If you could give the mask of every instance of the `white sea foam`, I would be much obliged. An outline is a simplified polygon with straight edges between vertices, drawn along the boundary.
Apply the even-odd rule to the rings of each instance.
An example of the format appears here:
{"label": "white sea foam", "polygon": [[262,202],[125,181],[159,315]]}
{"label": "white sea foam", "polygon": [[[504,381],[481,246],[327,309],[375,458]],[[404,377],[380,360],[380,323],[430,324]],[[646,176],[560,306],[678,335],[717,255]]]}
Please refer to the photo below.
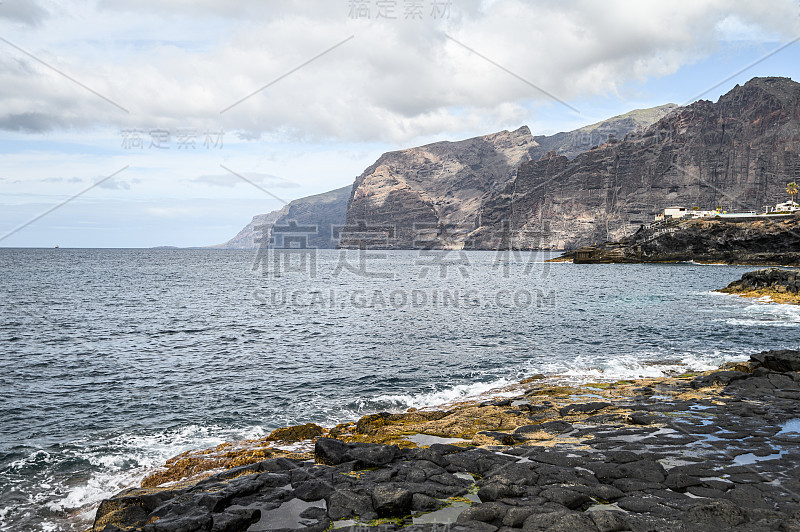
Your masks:
{"label": "white sea foam", "polygon": [[[543,374],[547,378],[559,382],[573,385],[591,382],[611,382],[621,380],[632,380],[646,378],[658,378],[690,372],[699,372],[717,369],[722,363],[744,361],[750,358],[747,354],[714,350],[709,352],[664,353],[635,353],[600,359],[596,357],[578,356],[568,361],[562,360],[550,363],[537,363],[525,369],[522,375]],[[397,409],[434,407],[464,401],[488,398],[512,397],[520,393],[518,380],[504,377],[481,383],[458,385],[426,393],[414,394],[394,394],[377,396],[374,401],[391,405]]]}
{"label": "white sea foam", "polygon": [[503,390],[515,382],[504,377],[492,381],[479,383],[458,385],[443,389],[414,395],[406,394],[380,395],[375,399],[377,401],[394,405],[398,408],[422,408],[450,404],[457,402],[480,398],[488,395],[493,397],[510,396],[514,395],[514,391]]}
{"label": "white sea foam", "polygon": [[589,357],[576,357],[567,365],[564,361],[541,365],[533,370],[570,384],[650,378],[657,378],[689,372],[709,371],[717,368],[725,361],[742,361],[748,359],[746,355],[728,352],[713,351],[704,353],[700,352],[691,352],[675,354],[655,353],[641,353],[615,356],[601,360]]}
{"label": "white sea foam", "polygon": [[[139,485],[143,479],[163,465],[166,460],[187,450],[200,449],[216,446],[227,441],[253,439],[265,436],[267,431],[262,427],[256,426],[241,430],[224,429],[220,427],[191,425],[177,430],[169,430],[148,435],[120,435],[104,445],[102,453],[90,446],[74,453],[74,458],[85,459],[97,468],[85,483],[75,486],[61,486],[54,491],[63,495],[45,504],[53,512],[71,511],[79,523],[87,523],[93,519],[99,502],[127,488]],[[54,490],[45,490],[43,484],[39,482],[37,492],[52,494]]]}
{"label": "white sea foam", "polygon": [[768,301],[763,301],[759,303],[747,306],[744,310],[745,316],[727,319],[726,323],[730,325],[749,327],[753,326],[780,327],[796,327],[800,326],[800,306],[777,304],[764,304]]}

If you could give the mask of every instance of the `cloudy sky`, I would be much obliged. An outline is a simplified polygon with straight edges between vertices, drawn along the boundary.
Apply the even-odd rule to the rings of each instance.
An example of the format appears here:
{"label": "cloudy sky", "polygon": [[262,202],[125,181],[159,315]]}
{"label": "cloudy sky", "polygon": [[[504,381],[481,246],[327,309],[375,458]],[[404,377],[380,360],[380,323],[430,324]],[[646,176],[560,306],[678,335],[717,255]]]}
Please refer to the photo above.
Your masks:
{"label": "cloudy sky", "polygon": [[277,209],[286,201],[347,185],[383,152],[438,140],[456,140],[528,124],[535,134],[549,134],[586,125],[632,109],[716,98],[754,76],[778,75],[800,80],[800,3],[796,0],[674,0],[670,2],[643,0],[566,0],[559,2],[508,0],[225,0],[2,0],[0,7],[0,246],[95,247],[203,246],[223,242],[237,233],[254,215]]}

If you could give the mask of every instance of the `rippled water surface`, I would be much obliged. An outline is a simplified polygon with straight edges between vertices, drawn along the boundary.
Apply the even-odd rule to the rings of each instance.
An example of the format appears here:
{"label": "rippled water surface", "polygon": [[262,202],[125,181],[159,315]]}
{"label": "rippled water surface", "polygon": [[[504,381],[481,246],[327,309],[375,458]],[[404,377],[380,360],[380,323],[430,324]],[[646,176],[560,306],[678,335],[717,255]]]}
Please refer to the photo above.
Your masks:
{"label": "rippled water surface", "polygon": [[544,264],[542,254],[371,252],[366,256],[325,250],[279,268],[278,279],[253,270],[255,252],[195,250],[0,250],[2,297],[0,320],[0,530],[78,530],[87,525],[97,501],[139,481],[143,475],[180,451],[263,434],[282,425],[311,422],[329,425],[373,411],[432,405],[485,392],[535,373],[558,374],[577,380],[617,379],[707,368],[769,348],[798,348],[800,309],[711,293],[754,268],[692,265],[594,265]]}

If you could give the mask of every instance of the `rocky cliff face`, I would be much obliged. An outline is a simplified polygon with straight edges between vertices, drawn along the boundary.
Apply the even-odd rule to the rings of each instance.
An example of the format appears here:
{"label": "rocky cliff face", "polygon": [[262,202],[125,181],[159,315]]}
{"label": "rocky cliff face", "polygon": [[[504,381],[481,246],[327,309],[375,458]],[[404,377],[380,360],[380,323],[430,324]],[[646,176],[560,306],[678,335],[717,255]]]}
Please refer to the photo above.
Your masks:
{"label": "rocky cliff face", "polygon": [[701,101],[674,111],[643,131],[631,133],[621,140],[614,139],[573,159],[550,152],[540,160],[523,163],[501,194],[488,194],[482,199],[481,226],[470,236],[471,244],[478,248],[492,248],[499,233],[508,245],[519,248],[568,249],[621,238],[633,232],[665,207],[673,205],[706,208],[721,206],[730,211],[761,210],[762,206],[785,200],[785,184],[800,175],[800,85],[787,78],[755,78],[742,87],[738,86],[715,102]]}
{"label": "rocky cliff face", "polygon": [[212,249],[256,249],[258,246],[258,239],[262,237],[261,227],[266,226],[271,226],[287,212],[289,206],[284,206],[283,208],[266,214],[262,214],[254,216],[250,223],[246,226],[232,239],[222,244],[209,247]]}
{"label": "rocky cliff face", "polygon": [[351,186],[347,186],[329,192],[295,200],[282,208],[267,214],[258,215],[235,237],[229,241],[213,248],[224,249],[255,249],[259,247],[259,242],[263,240],[265,229],[267,241],[274,227],[289,227],[293,222],[298,227],[305,229],[301,234],[307,239],[306,246],[321,249],[329,249],[337,247],[338,239],[332,228],[344,225],[347,206],[351,193]]}
{"label": "rocky cliff face", "polygon": [[563,132],[548,136],[535,136],[534,139],[539,146],[531,153],[533,161],[537,161],[550,152],[572,159],[595,146],[603,145],[611,138],[622,139],[629,133],[641,131],[679,108],[676,104],[667,104],[662,106],[646,109],[635,110],[619,116],[569,132]]}
{"label": "rocky cliff face", "polygon": [[396,233],[390,236],[389,247],[411,248],[428,246],[437,247],[457,247],[477,225],[476,215],[480,207],[480,198],[488,191],[501,191],[514,176],[515,170],[522,162],[530,160],[532,151],[538,146],[527,127],[523,127],[513,132],[507,131],[457,142],[443,142],[386,154],[356,179],[347,212],[347,224],[354,227],[363,222],[368,228],[379,226],[394,226]]}
{"label": "rocky cliff face", "polygon": [[[481,211],[487,198],[500,197],[515,180],[520,164],[539,159],[548,152],[558,152],[566,160],[590,148],[596,143],[639,130],[673,111],[677,107],[672,104],[651,109],[636,111],[568,133],[533,137],[526,126],[512,132],[507,131],[457,142],[443,142],[385,154],[356,179],[347,213],[347,225],[363,230],[392,228],[385,246],[396,248],[435,248],[460,249],[470,238],[470,234],[482,225]],[[357,246],[359,241],[343,241],[344,247]]]}

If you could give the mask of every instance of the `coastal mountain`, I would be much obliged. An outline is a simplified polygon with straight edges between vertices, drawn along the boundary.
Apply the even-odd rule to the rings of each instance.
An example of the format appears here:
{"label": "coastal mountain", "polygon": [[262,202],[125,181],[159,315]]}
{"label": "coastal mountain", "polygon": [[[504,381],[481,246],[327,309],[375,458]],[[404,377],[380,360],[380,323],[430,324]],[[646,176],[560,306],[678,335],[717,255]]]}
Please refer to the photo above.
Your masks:
{"label": "coastal mountain", "polygon": [[[674,111],[675,105],[671,104],[650,109],[635,111],[567,133],[561,133],[551,136],[532,136],[529,128],[524,126],[512,132],[506,131],[457,142],[442,142],[384,154],[356,179],[347,212],[347,226],[352,227],[362,226],[367,231],[391,227],[385,246],[396,248],[462,248],[474,230],[481,225],[481,212],[485,198],[501,195],[516,178],[517,171],[522,163],[539,159],[549,152],[557,152],[569,158],[589,149],[596,143],[637,131]],[[357,246],[359,242],[344,239],[342,246]]]}
{"label": "coastal mountain", "polygon": [[[625,238],[669,205],[738,211],[758,210],[785,200],[785,184],[800,175],[800,85],[788,78],[756,78],[722,96],[716,103],[703,99],[683,108],[670,105],[633,112],[571,132],[545,137],[532,135],[527,127],[456,142],[442,142],[384,154],[357,178],[352,187],[297,201],[276,217],[276,223],[293,221],[327,228],[344,220],[348,228],[340,242],[330,234],[318,234],[315,247],[353,247],[365,245],[363,240],[347,237],[348,233],[384,232],[377,245],[390,248],[479,249],[515,248],[522,249],[568,249]],[[231,242],[253,243],[253,226]]]}
{"label": "coastal mountain", "polygon": [[224,243],[209,247],[212,249],[254,249],[258,247],[258,240],[262,237],[261,227],[266,226],[271,226],[287,212],[289,206],[284,206],[283,208],[266,214],[261,214],[254,216],[250,223],[241,230],[235,237]]}
{"label": "coastal mountain", "polygon": [[[286,207],[268,214],[257,215],[238,235],[226,243],[212,247],[222,249],[255,249],[261,234],[258,226],[285,225],[294,220],[300,225],[317,225],[320,229],[318,235],[309,238],[309,246],[320,248],[333,248],[339,245],[338,235],[330,234],[330,225],[342,225],[346,221],[351,228],[362,226],[395,227],[399,233],[388,241],[388,247],[459,247],[476,226],[478,212],[487,193],[499,194],[514,177],[520,164],[525,161],[537,160],[550,151],[571,158],[611,138],[620,138],[634,131],[639,131],[677,109],[677,105],[669,104],[648,109],[636,110],[573,131],[547,136],[533,136],[526,126],[512,132],[506,131],[456,142],[442,142],[385,154],[356,179],[356,184],[326,193],[296,200]],[[449,227],[450,234],[440,234],[439,226]],[[348,246],[347,231],[342,244]]]}
{"label": "coastal mountain", "polygon": [[607,142],[610,137],[620,139],[629,133],[641,130],[651,125],[680,107],[675,104],[667,104],[647,109],[637,109],[616,117],[569,132],[564,132],[549,136],[535,136],[534,139],[539,146],[531,154],[533,160],[539,160],[550,151],[571,159],[595,146],[601,145]]}
{"label": "coastal mountain", "polygon": [[[430,240],[436,243],[435,247],[447,247],[462,242],[475,227],[475,218],[481,205],[480,198],[489,191],[501,191],[514,177],[517,168],[521,163],[529,160],[538,145],[527,126],[512,132],[506,131],[457,142],[440,142],[424,146],[384,154],[355,181],[347,212],[347,226],[366,225],[367,229],[393,226],[396,233],[390,236],[389,247],[413,248],[426,246]],[[447,232],[442,232],[441,227],[447,227]]]}
{"label": "coastal mountain", "polygon": [[[307,246],[321,249],[337,247],[331,228],[344,225],[347,205],[350,196],[351,186],[347,186],[332,191],[295,200],[278,210],[265,214],[258,215],[232,239],[223,244],[212,247],[219,249],[257,249],[263,237],[269,238],[273,227],[280,226],[290,227],[292,223],[309,230],[303,232]],[[268,232],[264,236],[264,228]]]}
{"label": "coastal mountain", "polygon": [[539,160],[523,163],[503,191],[482,197],[481,224],[469,237],[468,246],[480,249],[495,248],[499,234],[503,244],[517,248],[572,249],[600,242],[618,240],[634,232],[657,213],[672,205],[712,209],[718,206],[730,211],[757,211],[786,199],[785,184],[800,175],[800,84],[786,78],[755,78],[743,86],[737,86],[714,103],[703,100],[674,111],[644,130],[630,133],[623,139],[613,139],[572,159],[551,151]]}

